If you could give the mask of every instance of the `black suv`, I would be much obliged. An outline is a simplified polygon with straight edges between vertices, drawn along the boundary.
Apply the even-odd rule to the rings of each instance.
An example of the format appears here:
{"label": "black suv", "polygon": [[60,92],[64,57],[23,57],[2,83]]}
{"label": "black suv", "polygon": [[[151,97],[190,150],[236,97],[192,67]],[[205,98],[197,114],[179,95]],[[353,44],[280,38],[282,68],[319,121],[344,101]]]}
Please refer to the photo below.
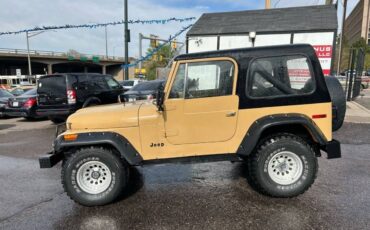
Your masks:
{"label": "black suv", "polygon": [[111,75],[107,75],[87,73],[69,73],[67,74],[56,74],[43,76],[39,79],[37,87],[37,99],[38,107],[37,114],[40,116],[48,116],[51,121],[55,123],[64,122],[69,115],[81,108],[94,105],[103,104],[114,103],[118,101],[118,97],[123,91],[122,87]]}

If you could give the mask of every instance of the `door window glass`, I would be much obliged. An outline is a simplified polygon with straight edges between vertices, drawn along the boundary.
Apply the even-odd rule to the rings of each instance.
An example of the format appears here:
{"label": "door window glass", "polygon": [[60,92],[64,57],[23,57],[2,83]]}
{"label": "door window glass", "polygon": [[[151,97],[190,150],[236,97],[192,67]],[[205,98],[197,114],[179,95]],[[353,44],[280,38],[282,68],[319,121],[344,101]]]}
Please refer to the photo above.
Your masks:
{"label": "door window glass", "polygon": [[180,66],[178,68],[177,73],[174,80],[169,96],[169,98],[183,98],[184,92],[185,74],[185,64],[180,64]]}
{"label": "door window glass", "polygon": [[211,61],[207,62],[189,63],[187,68],[186,89],[185,98],[189,99],[194,98],[199,98],[221,96],[230,95],[232,94],[234,70],[234,64],[230,61]]}

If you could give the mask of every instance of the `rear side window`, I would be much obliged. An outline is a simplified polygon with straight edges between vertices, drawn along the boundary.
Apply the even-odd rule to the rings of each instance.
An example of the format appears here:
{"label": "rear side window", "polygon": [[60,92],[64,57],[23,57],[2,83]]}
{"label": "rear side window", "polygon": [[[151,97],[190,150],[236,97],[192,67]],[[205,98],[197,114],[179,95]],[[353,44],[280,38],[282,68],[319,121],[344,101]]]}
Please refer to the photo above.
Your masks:
{"label": "rear side window", "polygon": [[88,76],[89,79],[90,77],[91,82],[94,87],[95,88],[99,90],[110,90],[110,89],[104,77],[105,76],[97,75],[91,75],[93,76]]}
{"label": "rear side window", "polygon": [[38,87],[37,91],[38,93],[42,93],[51,94],[51,93],[59,95],[65,95],[66,93],[66,77],[61,75],[55,76],[49,76],[39,79],[38,83]]}
{"label": "rear side window", "polygon": [[114,80],[112,76],[105,76],[104,78],[107,83],[109,87],[109,88],[114,89],[120,89],[121,87],[121,86],[115,79]]}
{"label": "rear side window", "polygon": [[263,58],[259,58],[252,61],[248,73],[248,78],[246,90],[246,95],[253,97],[277,97],[282,96],[310,94],[315,90],[315,86],[310,63],[308,58],[302,55],[294,55],[290,56],[268,57]]}

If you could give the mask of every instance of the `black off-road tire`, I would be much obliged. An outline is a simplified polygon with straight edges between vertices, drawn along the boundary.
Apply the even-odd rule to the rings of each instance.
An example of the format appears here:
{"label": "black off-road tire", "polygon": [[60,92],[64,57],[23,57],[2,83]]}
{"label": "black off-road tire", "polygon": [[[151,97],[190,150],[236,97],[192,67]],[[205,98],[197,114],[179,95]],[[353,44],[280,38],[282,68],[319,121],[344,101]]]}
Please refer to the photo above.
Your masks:
{"label": "black off-road tire", "polygon": [[[86,206],[97,206],[109,204],[119,198],[122,194],[128,182],[129,169],[127,163],[109,149],[98,147],[90,147],[84,148],[78,150],[63,161],[61,177],[64,190],[71,199],[80,204]],[[89,193],[85,190],[82,187],[79,183],[77,178],[79,174],[79,169],[83,170],[84,165],[89,164],[88,162],[101,162],[111,171],[111,181],[105,190],[96,194]]]}
{"label": "black off-road tire", "polygon": [[325,77],[326,84],[330,94],[332,102],[332,104],[336,109],[336,115],[335,119],[333,116],[332,125],[332,131],[336,131],[340,129],[342,127],[344,120],[346,112],[346,96],[342,86],[339,81],[336,77]]}
{"label": "black off-road tire", "polygon": [[65,117],[58,117],[50,116],[47,118],[55,124],[60,124],[65,122],[67,118]]}
{"label": "black off-road tire", "polygon": [[[318,169],[318,165],[314,150],[305,140],[298,136],[286,133],[279,133],[281,134],[276,134],[264,139],[248,159],[249,181],[254,189],[265,195],[284,198],[293,197],[297,196],[305,192],[315,181]],[[280,184],[273,180],[268,171],[269,162],[275,162],[274,158],[280,154],[284,155],[285,152],[290,152],[296,155],[301,160],[302,166],[302,172],[296,181],[290,184]],[[286,160],[288,167],[290,162],[288,157]],[[285,157],[279,157],[279,159],[284,159]],[[275,166],[278,171],[279,166]],[[283,170],[289,171],[289,168]]]}

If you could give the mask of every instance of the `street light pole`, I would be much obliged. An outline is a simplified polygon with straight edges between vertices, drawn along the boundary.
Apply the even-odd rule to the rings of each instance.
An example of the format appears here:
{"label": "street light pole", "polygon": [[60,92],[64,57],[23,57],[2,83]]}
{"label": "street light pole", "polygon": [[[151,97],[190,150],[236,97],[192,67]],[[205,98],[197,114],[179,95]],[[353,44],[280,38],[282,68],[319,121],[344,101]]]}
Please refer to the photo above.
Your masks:
{"label": "street light pole", "polygon": [[[107,27],[109,25],[104,25],[105,33],[105,54],[107,60],[108,58],[108,42]],[[88,23],[93,23],[97,24],[97,22],[88,21],[90,22]]]}
{"label": "street light pole", "polygon": [[[128,57],[128,44],[130,41],[130,31],[128,29],[128,0],[124,0],[124,11],[125,29],[124,33],[125,35],[125,65],[128,65],[129,62]],[[129,70],[126,66],[124,76],[125,80],[128,80]]]}
{"label": "street light pole", "polygon": [[30,77],[32,74],[31,61],[30,57],[29,42],[29,38],[28,31],[26,32],[27,46],[27,50],[28,66],[28,73]]}
{"label": "street light pole", "polygon": [[[42,33],[47,32],[46,30],[41,30],[43,31],[36,32],[29,34],[29,33],[27,30],[26,33],[27,46],[27,50],[28,66],[29,74],[31,77],[32,73],[31,60],[30,55],[29,42],[29,38],[34,37],[32,36],[36,36]],[[53,30],[48,30],[54,32],[56,31]]]}

